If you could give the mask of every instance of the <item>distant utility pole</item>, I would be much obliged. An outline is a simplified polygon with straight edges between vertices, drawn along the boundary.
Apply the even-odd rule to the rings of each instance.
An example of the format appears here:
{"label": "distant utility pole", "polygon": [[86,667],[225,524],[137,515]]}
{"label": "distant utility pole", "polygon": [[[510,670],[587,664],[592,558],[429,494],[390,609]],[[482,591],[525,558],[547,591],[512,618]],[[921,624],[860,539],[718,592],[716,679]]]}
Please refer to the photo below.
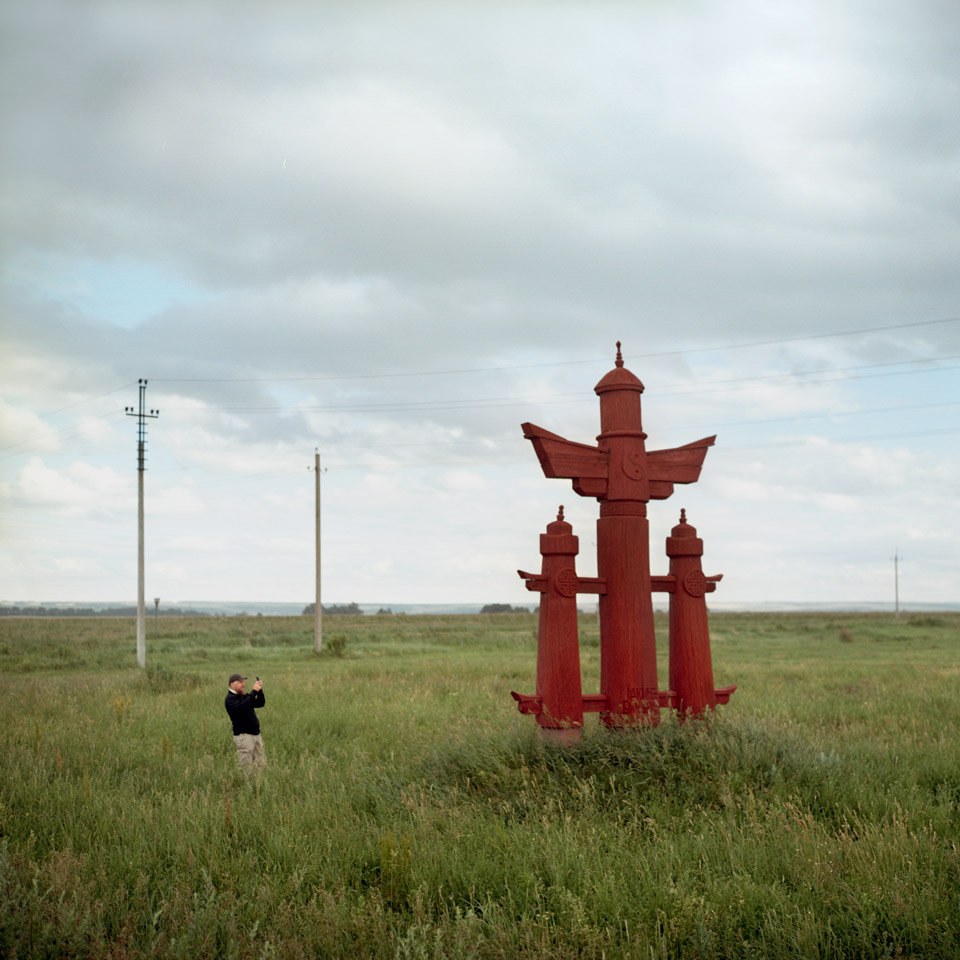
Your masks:
{"label": "distant utility pole", "polygon": [[895,548],[895,554],[893,558],[895,574],[895,617],[899,618],[900,614],[899,601],[899,587],[898,568],[899,560],[903,558],[898,553],[898,548]]}
{"label": "distant utility pole", "polygon": [[158,610],[160,599],[159,597],[154,598],[155,608],[155,636],[157,635],[158,627]]}
{"label": "distant utility pole", "polygon": [[146,428],[146,419],[158,418],[159,410],[145,410],[146,379],[139,379],[139,410],[125,406],[125,414],[137,417],[138,429],[138,572],[137,637],[136,641],[137,659],[140,668],[146,668],[145,613],[144,567],[144,475]]}
{"label": "distant utility pole", "polygon": [[321,469],[319,452],[315,448],[315,461],[314,465],[315,477],[315,545],[316,553],[315,572],[316,576],[315,593],[315,625],[314,648],[316,652],[321,652],[323,647],[322,626],[321,578],[321,473],[326,471]]}

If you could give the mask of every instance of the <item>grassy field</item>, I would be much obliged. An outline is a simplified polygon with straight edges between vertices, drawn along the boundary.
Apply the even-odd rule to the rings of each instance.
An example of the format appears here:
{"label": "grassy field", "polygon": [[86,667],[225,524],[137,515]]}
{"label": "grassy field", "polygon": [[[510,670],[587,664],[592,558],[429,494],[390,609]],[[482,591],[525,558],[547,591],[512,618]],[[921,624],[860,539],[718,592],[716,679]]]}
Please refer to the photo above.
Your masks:
{"label": "grassy field", "polygon": [[[534,692],[536,617],[527,615],[330,617],[325,637],[341,654],[314,655],[309,618],[209,618],[149,623],[147,672],[136,669],[130,620],[0,620],[0,672],[5,735],[0,757],[0,955],[6,957],[501,958],[950,958],[960,955],[960,615],[712,615],[715,680],[740,688],[712,722],[609,735],[591,717],[582,747],[563,752],[540,748],[532,719],[519,716],[508,691]],[[260,712],[269,765],[262,777],[245,778],[238,770],[223,701],[227,675],[235,669],[264,677],[267,706]],[[586,616],[580,629],[585,692],[598,689],[599,653],[596,617]]]}

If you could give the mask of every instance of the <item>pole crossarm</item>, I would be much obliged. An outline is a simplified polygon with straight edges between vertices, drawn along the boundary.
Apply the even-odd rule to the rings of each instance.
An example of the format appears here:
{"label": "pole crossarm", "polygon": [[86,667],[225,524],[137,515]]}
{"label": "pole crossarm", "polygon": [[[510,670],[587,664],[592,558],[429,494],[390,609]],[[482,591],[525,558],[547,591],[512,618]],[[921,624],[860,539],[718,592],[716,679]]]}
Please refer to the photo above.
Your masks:
{"label": "pole crossarm", "polygon": [[139,379],[138,383],[139,391],[139,406],[136,410],[132,407],[125,407],[126,416],[133,416],[137,418],[138,464],[138,470],[142,472],[145,468],[146,420],[158,418],[160,411],[156,409],[145,410],[145,394],[148,382],[146,379]]}

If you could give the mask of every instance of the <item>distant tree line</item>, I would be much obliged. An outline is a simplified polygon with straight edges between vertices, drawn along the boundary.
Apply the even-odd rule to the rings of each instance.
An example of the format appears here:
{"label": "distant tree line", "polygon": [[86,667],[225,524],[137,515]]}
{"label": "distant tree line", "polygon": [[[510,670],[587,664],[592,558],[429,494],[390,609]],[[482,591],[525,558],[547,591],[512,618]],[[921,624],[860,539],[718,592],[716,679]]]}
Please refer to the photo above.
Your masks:
{"label": "distant tree line", "polygon": [[519,606],[512,606],[506,603],[493,603],[484,605],[480,611],[481,614],[521,613],[530,613],[530,608]]}
{"label": "distant tree line", "polygon": [[[348,604],[342,604],[322,605],[321,609],[324,615],[362,615],[363,612],[357,603],[352,603]],[[315,612],[315,603],[310,603],[303,609],[303,615],[313,615]]]}
{"label": "distant tree line", "polygon": [[[21,607],[13,605],[0,607],[0,616],[59,617],[137,617],[137,606],[114,607],[99,609],[75,607],[58,607],[33,606]],[[157,610],[148,605],[147,613],[151,616],[158,614],[162,616],[210,616],[200,611],[168,607]]]}

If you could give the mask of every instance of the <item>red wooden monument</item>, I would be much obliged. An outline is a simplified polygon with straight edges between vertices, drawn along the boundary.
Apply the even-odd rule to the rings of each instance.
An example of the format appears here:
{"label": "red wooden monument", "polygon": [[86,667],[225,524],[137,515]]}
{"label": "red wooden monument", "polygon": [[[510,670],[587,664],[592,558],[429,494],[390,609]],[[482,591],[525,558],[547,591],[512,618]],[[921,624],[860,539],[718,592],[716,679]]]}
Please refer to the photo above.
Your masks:
{"label": "red wooden monument", "polygon": [[[675,483],[695,483],[714,435],[678,448],[646,452],[641,421],[642,382],[624,366],[618,341],[616,365],[594,388],[600,399],[601,430],[596,447],[570,441],[530,423],[522,424],[525,438],[531,440],[546,477],[572,479],[574,492],[601,502],[597,530],[597,578],[580,578],[574,570],[579,541],[561,513],[541,537],[542,568],[539,575],[518,571],[531,591],[541,592],[536,695],[512,694],[521,713],[534,715],[545,738],[567,743],[579,737],[584,712],[600,712],[602,722],[611,727],[658,723],[660,706],[672,706],[684,717],[728,701],[736,686],[714,689],[705,599],[722,576],[705,577],[700,566],[704,543],[682,513],[667,542],[669,575],[651,576],[647,502],[671,497]],[[576,594],[599,593],[601,649],[601,693],[582,695],[577,630]],[[660,691],[658,685],[652,595],[654,591],[670,593],[670,690]]]}

